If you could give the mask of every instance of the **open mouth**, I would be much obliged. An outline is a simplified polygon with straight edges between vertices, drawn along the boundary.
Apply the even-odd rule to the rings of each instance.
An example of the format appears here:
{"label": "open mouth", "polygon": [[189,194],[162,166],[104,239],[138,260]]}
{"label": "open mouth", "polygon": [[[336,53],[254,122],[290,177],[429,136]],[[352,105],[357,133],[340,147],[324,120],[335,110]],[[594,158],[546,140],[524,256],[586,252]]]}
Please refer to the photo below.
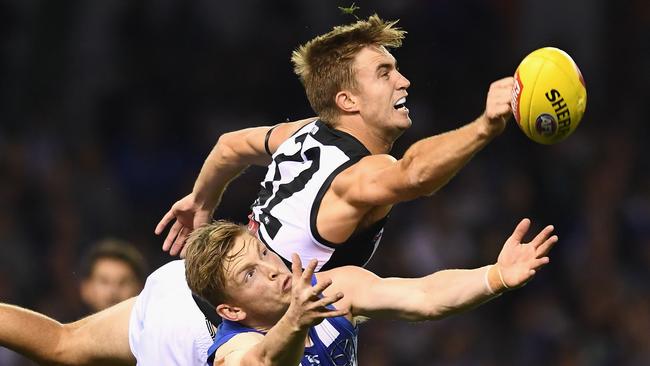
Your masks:
{"label": "open mouth", "polygon": [[405,110],[406,108],[406,97],[403,97],[401,98],[395,102],[394,107],[397,110]]}

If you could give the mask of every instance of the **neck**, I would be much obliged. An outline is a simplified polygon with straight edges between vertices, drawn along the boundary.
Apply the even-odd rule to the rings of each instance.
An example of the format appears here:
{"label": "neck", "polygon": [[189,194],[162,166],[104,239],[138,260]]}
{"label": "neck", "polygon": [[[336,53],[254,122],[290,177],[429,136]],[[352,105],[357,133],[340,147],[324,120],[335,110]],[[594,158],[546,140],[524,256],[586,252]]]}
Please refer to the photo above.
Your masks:
{"label": "neck", "polygon": [[374,128],[365,123],[359,115],[345,115],[339,117],[339,119],[333,128],[347,133],[353,136],[357,139],[373,154],[385,154],[391,151],[394,142],[401,133],[401,131],[395,133],[378,128]]}
{"label": "neck", "polygon": [[249,314],[244,320],[237,322],[242,325],[256,330],[260,332],[266,333],[279,321],[281,317],[274,319],[269,318],[268,316],[264,317],[258,318]]}

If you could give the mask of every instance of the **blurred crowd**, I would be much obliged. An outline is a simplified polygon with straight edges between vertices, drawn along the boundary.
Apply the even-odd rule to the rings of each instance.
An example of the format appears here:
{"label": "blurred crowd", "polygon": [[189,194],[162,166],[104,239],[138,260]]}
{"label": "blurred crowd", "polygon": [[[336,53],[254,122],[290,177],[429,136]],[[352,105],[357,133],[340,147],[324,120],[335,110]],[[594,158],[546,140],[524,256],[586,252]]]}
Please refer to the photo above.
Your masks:
{"label": "blurred crowd", "polygon": [[[356,1],[360,18],[376,12],[385,19],[398,19],[408,33],[404,46],[395,52],[402,73],[412,82],[408,104],[414,124],[393,148],[396,158],[415,140],[461,126],[481,114],[490,81],[512,74],[521,59],[532,50],[553,45],[571,53],[586,79],[589,100],[582,124],[571,138],[555,146],[540,146],[526,139],[513,123],[435,196],[396,206],[382,242],[369,267],[384,276],[415,276],[446,268],[467,268],[494,262],[502,243],[522,217],[530,217],[537,228],[553,223],[560,238],[549,265],[526,288],[504,295],[479,309],[438,322],[411,324],[377,321],[362,325],[359,346],[361,365],[650,365],[650,158],[648,152],[650,103],[650,2],[642,1],[585,0],[395,1]],[[97,239],[116,236],[134,244],[153,269],[171,259],[160,250],[163,240],[152,233],[156,224],[173,202],[188,193],[203,161],[221,133],[241,128],[304,118],[313,114],[288,60],[292,49],[335,25],[355,21],[336,7],[352,3],[311,0],[274,2],[258,0],[227,1],[74,1],[0,0],[0,273],[0,300],[34,309],[62,321],[73,321],[89,313],[79,289],[85,277],[83,259]],[[226,194],[216,216],[244,222],[264,170],[251,167]],[[0,350],[0,366],[31,365],[12,353]]]}

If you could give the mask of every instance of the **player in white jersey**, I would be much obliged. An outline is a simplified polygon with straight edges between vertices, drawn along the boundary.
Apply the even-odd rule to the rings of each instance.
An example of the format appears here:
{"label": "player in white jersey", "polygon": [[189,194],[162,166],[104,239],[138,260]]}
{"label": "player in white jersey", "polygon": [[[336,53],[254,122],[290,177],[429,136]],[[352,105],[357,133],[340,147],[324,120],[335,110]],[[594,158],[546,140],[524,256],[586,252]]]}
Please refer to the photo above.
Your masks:
{"label": "player in white jersey", "polygon": [[[304,231],[303,240],[317,239],[300,243],[300,248],[324,246],[316,256],[305,249],[304,263],[315,257],[323,267],[337,257],[344,245],[359,246],[349,240],[358,236],[373,249],[381,232],[379,226],[395,203],[430,194],[441,187],[478,151],[502,131],[511,112],[509,104],[512,79],[508,78],[493,83],[488,93],[485,112],[474,121],[456,130],[420,141],[410,147],[402,159],[397,160],[387,154],[396,138],[411,124],[405,105],[409,81],[398,72],[395,59],[386,49],[401,45],[404,32],[374,16],[367,19],[335,30],[310,42],[295,53],[293,58],[296,69],[304,83],[310,101],[320,120],[333,133],[347,134],[357,140],[369,153],[341,170],[336,169],[322,184],[313,200],[308,203],[314,212],[295,212],[306,219],[298,229]],[[259,127],[222,135],[204,165],[192,193],[174,205],[155,230],[160,233],[169,222],[176,218],[163,245],[173,253],[179,252],[190,229],[209,221],[227,184],[250,164],[266,165],[270,162],[269,153],[281,156],[280,145],[306,124],[314,122],[314,118],[306,120],[282,124],[275,127]],[[270,201],[261,200],[253,224],[265,214],[273,216],[286,228],[291,226],[289,218],[279,216],[279,209],[294,202],[287,201],[268,209]],[[298,245],[298,243],[282,243],[262,233],[260,237],[276,250],[284,245]],[[279,177],[270,183],[271,200],[283,192],[278,187],[283,181]],[[308,170],[315,160],[300,154],[303,166],[299,172]],[[373,251],[356,256],[355,263],[365,263]],[[196,307],[189,306],[176,311],[196,312]],[[343,257],[336,265],[354,261]],[[317,228],[309,233],[306,223]],[[259,230],[270,234],[271,226]],[[332,45],[334,52],[323,51]],[[55,330],[61,324],[50,323]],[[286,161],[281,164],[283,168],[292,162]],[[108,342],[97,347],[110,347]],[[133,306],[127,303],[121,307]]]}
{"label": "player in white jersey", "polygon": [[259,228],[258,237],[287,262],[291,252],[298,252],[304,264],[313,258],[319,261],[318,269],[327,269],[347,264],[364,265],[371,256],[382,233],[383,224],[394,204],[432,194],[444,185],[480,150],[502,131],[512,113],[510,104],[513,81],[511,77],[494,82],[489,88],[484,112],[474,121],[455,130],[421,140],[412,145],[399,161],[388,154],[394,142],[411,124],[406,103],[410,82],[397,70],[397,62],[387,49],[400,47],[405,32],[375,15],[350,25],[339,27],[310,41],[294,52],[292,60],[319,121],[311,119],[265,127],[250,128],[222,135],[206,160],[190,194],[175,203],[155,229],[159,235],[175,218],[162,247],[173,255],[181,251],[186,237],[192,229],[209,221],[228,183],[251,164],[269,166],[259,195],[252,207],[251,228]]}
{"label": "player in white jersey", "polygon": [[162,266],[148,277],[144,288],[138,296],[71,324],[62,324],[35,312],[5,304],[0,304],[0,345],[13,349],[40,363],[70,365],[167,365],[178,366],[205,365],[209,348],[212,344],[215,330],[195,304],[185,278],[184,260],[176,260]]}
{"label": "player in white jersey", "polygon": [[199,365],[206,363],[208,349],[213,344],[214,328],[205,318],[204,314],[195,306],[190,290],[185,279],[185,272],[184,261],[176,260],[162,266],[148,277],[145,287],[138,296],[130,315],[129,328],[129,340],[130,348],[139,365]]}
{"label": "player in white jersey", "polygon": [[[346,266],[310,276],[318,263],[313,260],[300,281],[300,258],[294,254],[293,281],[281,259],[241,226],[226,222],[217,222],[199,229],[192,235],[186,269],[184,261],[174,261],[163,266],[149,276],[144,289],[139,295],[72,324],[61,324],[40,314],[10,305],[0,304],[0,345],[15,350],[40,363],[67,365],[205,365],[209,357],[217,357],[213,364],[238,365],[241,357],[278,356],[270,365],[291,365],[305,353],[304,364],[330,365],[328,358],[344,358],[354,365],[357,330],[354,315],[395,317],[410,320],[436,319],[477,305],[510,288],[517,288],[531,279],[539,268],[548,263],[548,253],[558,239],[549,225],[527,244],[521,242],[530,225],[529,220],[523,220],[505,243],[496,264],[472,270],[447,270],[419,279],[381,279],[360,267]],[[213,341],[212,327],[203,321],[203,315],[195,306],[192,310],[192,299],[187,282],[194,291],[215,304],[210,311],[226,319]],[[306,333],[314,343],[303,350]],[[311,330],[322,318],[332,318]],[[321,302],[317,296],[322,292],[325,297]]]}

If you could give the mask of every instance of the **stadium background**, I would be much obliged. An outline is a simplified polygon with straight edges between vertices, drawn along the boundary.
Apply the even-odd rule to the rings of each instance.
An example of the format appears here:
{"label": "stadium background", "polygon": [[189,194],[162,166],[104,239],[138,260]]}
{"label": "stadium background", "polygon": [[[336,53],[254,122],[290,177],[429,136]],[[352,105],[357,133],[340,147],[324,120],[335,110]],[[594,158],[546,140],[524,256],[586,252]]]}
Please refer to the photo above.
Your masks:
{"label": "stadium background", "polygon": [[[582,124],[574,135],[559,145],[548,147],[529,142],[513,123],[450,183],[432,198],[399,205],[393,212],[384,239],[369,267],[384,275],[418,276],[437,269],[476,266],[494,261],[502,243],[519,219],[530,216],[537,225],[554,223],[561,238],[548,267],[523,289],[506,295],[475,311],[435,323],[417,324],[377,321],[361,327],[360,362],[364,365],[650,365],[650,162],[648,155],[650,95],[650,3],[644,0],[618,1],[595,0],[391,1],[357,1],[361,18],[376,12],[385,19],[401,19],[399,24],[409,32],[404,47],[394,52],[404,73],[412,82],[408,104],[415,125],[397,142],[393,154],[399,158],[407,146],[419,138],[449,130],[475,118],[482,112],[489,82],[512,74],[520,60],[535,48],[552,45],[568,51],[581,68],[587,82],[589,102]],[[336,9],[351,3],[336,1],[172,1],[70,1],[0,0],[0,301],[23,305],[68,322],[83,315],[77,291],[79,258],[89,243],[105,236],[119,236],[137,244],[154,268],[170,259],[160,251],[162,239],[153,235],[153,227],[174,201],[189,192],[202,162],[221,132],[312,115],[301,86],[290,67],[289,54],[296,46],[336,25],[355,20]],[[227,193],[216,216],[243,221],[256,192],[261,169],[250,169]],[[3,353],[2,365],[30,364]]]}

